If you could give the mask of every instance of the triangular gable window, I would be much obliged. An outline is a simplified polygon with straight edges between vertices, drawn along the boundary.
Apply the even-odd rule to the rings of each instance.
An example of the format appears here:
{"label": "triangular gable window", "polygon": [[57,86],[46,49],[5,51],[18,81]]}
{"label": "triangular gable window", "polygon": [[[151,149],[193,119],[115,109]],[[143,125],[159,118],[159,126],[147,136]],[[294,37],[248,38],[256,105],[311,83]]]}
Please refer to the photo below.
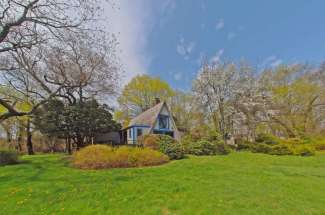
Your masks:
{"label": "triangular gable window", "polygon": [[159,129],[169,129],[169,116],[165,115],[159,115],[158,117]]}

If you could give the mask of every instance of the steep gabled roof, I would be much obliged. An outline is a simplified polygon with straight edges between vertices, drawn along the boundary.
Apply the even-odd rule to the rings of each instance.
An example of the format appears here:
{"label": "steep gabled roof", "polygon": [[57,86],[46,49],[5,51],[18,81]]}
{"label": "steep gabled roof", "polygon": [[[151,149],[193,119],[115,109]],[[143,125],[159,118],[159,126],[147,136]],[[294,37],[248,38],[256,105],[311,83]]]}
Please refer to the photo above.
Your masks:
{"label": "steep gabled roof", "polygon": [[154,123],[155,123],[156,119],[161,111],[161,110],[165,104],[165,102],[161,102],[151,108],[143,112],[131,120],[128,126],[129,127],[136,125],[144,125],[148,126],[153,127]]}

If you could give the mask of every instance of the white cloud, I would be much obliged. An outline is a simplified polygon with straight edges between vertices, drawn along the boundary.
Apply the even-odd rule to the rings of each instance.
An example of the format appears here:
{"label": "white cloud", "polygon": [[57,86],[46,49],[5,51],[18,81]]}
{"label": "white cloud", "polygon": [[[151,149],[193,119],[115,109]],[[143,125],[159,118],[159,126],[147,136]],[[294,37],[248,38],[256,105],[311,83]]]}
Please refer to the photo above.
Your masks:
{"label": "white cloud", "polygon": [[137,1],[119,0],[113,6],[106,2],[104,9],[105,19],[103,23],[104,26],[109,33],[113,33],[117,38],[119,44],[119,48],[118,52],[124,72],[122,84],[124,84],[136,75],[140,74],[147,73],[151,61],[151,57],[147,51],[148,38],[153,26],[152,17],[153,17],[151,8],[147,1],[141,0]]}
{"label": "white cloud", "polygon": [[268,67],[276,67],[280,65],[281,63],[282,65],[283,60],[279,58],[275,55],[272,55],[264,59],[262,63],[260,65],[261,68]]}
{"label": "white cloud", "polygon": [[237,34],[233,32],[229,32],[227,36],[227,39],[230,40],[234,39],[237,35]]}
{"label": "white cloud", "polygon": [[186,43],[183,37],[181,37],[178,44],[177,43],[176,49],[177,53],[182,56],[185,60],[188,60],[190,55],[194,49],[196,44],[192,41],[193,42]]}
{"label": "white cloud", "polygon": [[276,60],[278,58],[274,55],[272,55],[268,57],[264,60],[264,63],[268,63]]}
{"label": "white cloud", "polygon": [[177,81],[181,80],[183,76],[181,72],[176,72],[178,73],[174,73],[174,79]]}
{"label": "white cloud", "polygon": [[272,67],[276,67],[280,65],[280,63],[281,65],[283,61],[280,59],[278,59],[274,61],[269,65]]}
{"label": "white cloud", "polygon": [[219,62],[221,58],[224,53],[224,49],[221,49],[217,51],[215,55],[211,57],[210,62],[214,63],[218,63]]}
{"label": "white cloud", "polygon": [[223,19],[219,19],[216,24],[216,29],[217,31],[223,29],[225,24]]}

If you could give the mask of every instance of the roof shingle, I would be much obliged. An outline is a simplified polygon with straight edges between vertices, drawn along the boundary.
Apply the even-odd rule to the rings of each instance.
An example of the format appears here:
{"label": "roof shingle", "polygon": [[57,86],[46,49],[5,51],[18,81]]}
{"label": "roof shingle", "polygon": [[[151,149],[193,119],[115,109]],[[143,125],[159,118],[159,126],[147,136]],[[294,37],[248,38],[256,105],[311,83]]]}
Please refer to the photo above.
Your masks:
{"label": "roof shingle", "polygon": [[143,112],[131,120],[128,126],[128,127],[136,125],[146,125],[152,127],[155,122],[157,117],[165,103],[163,102],[161,102],[151,108]]}

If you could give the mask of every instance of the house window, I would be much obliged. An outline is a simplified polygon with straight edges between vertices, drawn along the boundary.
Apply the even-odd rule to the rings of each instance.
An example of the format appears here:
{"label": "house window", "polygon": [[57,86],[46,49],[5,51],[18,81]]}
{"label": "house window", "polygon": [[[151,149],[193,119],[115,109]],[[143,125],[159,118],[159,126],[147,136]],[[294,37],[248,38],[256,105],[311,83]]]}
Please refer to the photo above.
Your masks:
{"label": "house window", "polygon": [[164,115],[160,115],[159,118],[159,129],[169,129],[169,122],[168,118],[170,117]]}
{"label": "house window", "polygon": [[137,130],[137,136],[141,136],[143,133],[142,134],[142,130],[143,129],[139,128]]}

